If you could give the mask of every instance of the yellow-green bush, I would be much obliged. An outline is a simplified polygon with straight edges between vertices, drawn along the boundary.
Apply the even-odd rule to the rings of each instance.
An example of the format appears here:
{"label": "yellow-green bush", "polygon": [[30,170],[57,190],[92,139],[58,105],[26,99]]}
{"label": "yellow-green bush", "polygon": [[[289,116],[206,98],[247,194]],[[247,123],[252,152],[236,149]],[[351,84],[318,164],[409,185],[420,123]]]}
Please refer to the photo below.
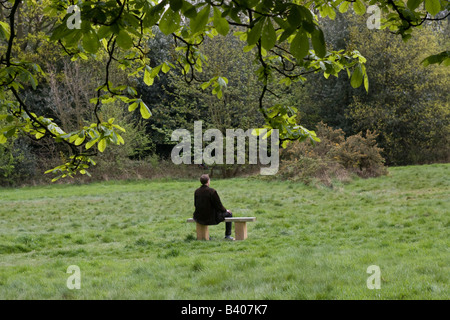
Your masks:
{"label": "yellow-green bush", "polygon": [[281,157],[280,174],[282,178],[293,180],[298,180],[309,183],[315,179],[329,185],[334,178],[340,181],[348,181],[353,173],[361,177],[373,177],[383,175],[387,173],[381,153],[382,149],[377,146],[376,138],[377,134],[373,132],[367,131],[364,137],[361,132],[346,138],[343,130],[339,129],[334,129],[321,122],[317,126],[316,134],[320,137],[321,141],[314,146],[310,144],[294,142],[288,145],[286,149],[282,150]]}

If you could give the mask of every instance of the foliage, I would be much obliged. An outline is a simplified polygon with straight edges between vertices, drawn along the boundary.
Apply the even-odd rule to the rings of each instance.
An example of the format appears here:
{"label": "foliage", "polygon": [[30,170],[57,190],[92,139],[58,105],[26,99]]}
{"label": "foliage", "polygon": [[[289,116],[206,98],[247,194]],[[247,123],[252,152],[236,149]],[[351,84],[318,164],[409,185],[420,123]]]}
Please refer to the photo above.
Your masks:
{"label": "foliage", "polygon": [[[159,1],[129,0],[101,2],[83,1],[80,5],[80,21],[66,10],[68,3],[57,0],[46,0],[41,4],[30,0],[24,2],[23,7],[37,7],[46,25],[41,31],[51,37],[42,37],[42,42],[57,43],[63,51],[74,59],[96,59],[97,55],[106,55],[104,78],[89,101],[97,121],[71,132],[59,126],[57,120],[38,112],[23,99],[22,92],[26,87],[37,88],[39,80],[47,75],[38,63],[21,60],[19,44],[21,33],[16,27],[21,16],[22,0],[11,0],[5,3],[0,26],[0,40],[5,51],[0,60],[1,103],[16,120],[3,129],[1,141],[21,133],[40,139],[46,136],[66,145],[70,151],[69,161],[51,171],[62,177],[86,172],[87,167],[95,163],[92,157],[105,150],[109,144],[121,144],[120,127],[107,121],[103,121],[97,116],[101,105],[119,100],[128,104],[130,112],[138,109],[145,120],[153,113],[138,95],[136,89],[127,83],[112,83],[111,78],[114,69],[127,70],[130,77],[141,75],[147,85],[152,85],[157,76],[179,66],[189,81],[201,81],[197,75],[207,66],[207,59],[198,48],[206,37],[225,36],[232,31],[234,25],[244,29],[236,33],[246,44],[244,51],[252,51],[259,65],[255,73],[262,87],[259,99],[259,109],[268,127],[279,129],[283,147],[291,140],[302,140],[318,141],[314,133],[296,123],[295,109],[282,104],[266,105],[266,99],[276,85],[273,81],[280,75],[284,84],[305,80],[304,75],[314,72],[337,76],[340,71],[347,70],[352,87],[363,85],[368,91],[368,79],[365,65],[366,59],[356,50],[346,52],[330,50],[326,45],[323,31],[318,22],[315,11],[322,17],[336,18],[336,11],[346,12],[351,5],[357,14],[364,14],[365,8],[361,1],[290,1],[284,2],[272,1],[244,0],[228,2],[200,1],[193,3],[183,0]],[[448,1],[427,0],[423,1],[409,1],[406,7],[402,1],[383,0],[374,1],[387,15],[384,26],[399,34],[405,39],[410,38],[412,29],[418,27],[428,20],[441,20],[428,14],[436,15],[448,7]],[[166,61],[152,67],[146,54],[148,50],[147,39],[151,38],[154,25],[166,35],[171,34],[176,42],[178,55],[176,64]],[[219,75],[202,83],[213,88],[213,93],[220,98],[227,82]],[[425,2],[425,10],[418,5]]]}
{"label": "foliage", "polygon": [[122,124],[124,130],[122,136],[127,143],[122,147],[115,145],[113,145],[99,156],[99,160],[109,162],[114,165],[119,161],[127,158],[134,159],[142,159],[147,155],[152,148],[149,138],[146,133],[143,121],[141,118],[133,117],[133,114],[126,112],[123,104],[119,102],[115,102],[104,106],[99,114],[105,119],[111,119]]}
{"label": "foliage", "polygon": [[15,185],[20,181],[28,181],[36,175],[36,166],[35,159],[28,144],[24,143],[23,139],[19,138],[20,139],[9,140],[4,144],[0,145],[0,185]]}
{"label": "foliage", "polygon": [[338,163],[342,164],[345,168],[355,172],[362,177],[375,177],[388,173],[384,165],[384,159],[381,155],[382,149],[377,146],[376,137],[378,135],[367,130],[364,138],[361,133],[347,137],[344,143],[339,144],[332,150],[330,155],[334,157]]}
{"label": "foliage", "polygon": [[289,99],[299,105],[299,121],[309,127],[314,128],[317,122],[322,121],[335,128],[341,128],[348,136],[369,130],[378,132],[377,142],[388,165],[401,165],[448,161],[449,157],[448,141],[449,131],[448,105],[449,69],[441,66],[431,65],[425,68],[420,62],[429,54],[443,50],[448,43],[448,21],[434,25],[424,23],[420,32],[406,42],[385,30],[369,29],[365,27],[365,17],[337,13],[335,25],[331,20],[324,24],[324,32],[331,45],[337,49],[349,49],[357,47],[363,56],[367,58],[366,68],[370,78],[370,87],[368,92],[361,89],[354,90],[348,82],[348,77],[344,74],[338,78],[326,79],[319,74],[309,75],[307,83],[303,86],[293,86]]}
{"label": "foliage", "polygon": [[[206,38],[199,48],[208,58],[208,68],[203,71],[202,77],[206,79],[213,79],[220,76],[219,81],[224,81],[226,85],[222,90],[222,95],[219,99],[211,94],[215,89],[211,82],[201,83],[187,81],[181,74],[171,73],[159,80],[155,80],[155,84],[159,89],[159,96],[156,100],[152,91],[142,90],[142,98],[147,104],[152,106],[153,116],[148,122],[152,129],[150,133],[152,140],[162,145],[171,146],[175,144],[171,139],[171,135],[174,129],[184,128],[192,131],[194,121],[201,120],[204,129],[214,128],[219,130],[225,135],[226,129],[238,128],[245,130],[252,128],[258,128],[264,124],[264,120],[258,109],[258,99],[260,87],[254,74],[255,68],[252,54],[243,52],[240,40],[230,34],[224,37]],[[224,176],[235,176],[245,165],[216,165],[209,166],[210,174],[220,172]],[[163,42],[157,38],[164,37],[158,33],[152,41]],[[166,54],[170,53],[172,49],[168,48]],[[221,50],[226,47],[226,51]]]}
{"label": "foliage", "polygon": [[374,177],[386,174],[387,170],[384,166],[384,160],[380,154],[381,149],[377,147],[376,135],[368,130],[365,137],[360,133],[346,138],[342,129],[334,129],[321,122],[317,126],[317,134],[321,137],[321,141],[315,146],[296,142],[291,144],[284,150],[282,150],[280,171],[281,177],[293,180],[298,180],[309,183],[316,179],[328,185],[332,184],[333,179],[340,181],[349,181],[351,174],[356,174],[361,177]]}
{"label": "foliage", "polygon": [[431,65],[426,68],[419,63],[423,58],[434,51],[442,50],[442,45],[436,35],[437,31],[425,26],[418,35],[405,44],[397,38],[385,31],[370,31],[376,34],[368,44],[362,45],[370,34],[368,30],[355,26],[350,27],[350,34],[351,42],[356,46],[361,46],[361,52],[370,62],[366,64],[368,72],[371,76],[371,89],[367,94],[361,93],[353,96],[345,111],[345,116],[352,125],[351,129],[357,132],[369,129],[379,133],[378,141],[388,164],[395,165],[401,165],[439,161],[447,161],[450,157],[449,141],[450,131],[449,95],[450,77],[450,69],[441,66]]}

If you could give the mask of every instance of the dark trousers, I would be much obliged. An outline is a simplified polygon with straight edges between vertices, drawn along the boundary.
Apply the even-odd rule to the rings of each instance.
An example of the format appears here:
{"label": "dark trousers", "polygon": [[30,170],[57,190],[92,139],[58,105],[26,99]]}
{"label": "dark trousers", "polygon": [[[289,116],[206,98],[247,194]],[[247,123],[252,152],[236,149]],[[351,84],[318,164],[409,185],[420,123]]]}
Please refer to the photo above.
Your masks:
{"label": "dark trousers", "polygon": [[[225,236],[231,236],[232,230],[232,222],[226,222],[226,227]],[[224,217],[232,217],[232,213],[230,212],[225,212]]]}

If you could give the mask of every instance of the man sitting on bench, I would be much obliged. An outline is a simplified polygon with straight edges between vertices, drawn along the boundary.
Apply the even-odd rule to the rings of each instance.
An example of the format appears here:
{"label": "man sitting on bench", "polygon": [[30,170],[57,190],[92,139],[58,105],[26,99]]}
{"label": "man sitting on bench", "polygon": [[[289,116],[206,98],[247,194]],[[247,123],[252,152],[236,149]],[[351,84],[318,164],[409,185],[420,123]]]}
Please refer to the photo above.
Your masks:
{"label": "man sitting on bench", "polygon": [[[232,217],[231,211],[226,209],[222,204],[219,196],[216,190],[209,187],[210,183],[210,179],[207,174],[203,174],[200,178],[201,185],[195,192],[194,197],[195,211],[193,217],[196,222],[203,225],[216,225],[224,221],[226,217]],[[235,240],[231,237],[232,227],[232,222],[226,222],[225,240]]]}

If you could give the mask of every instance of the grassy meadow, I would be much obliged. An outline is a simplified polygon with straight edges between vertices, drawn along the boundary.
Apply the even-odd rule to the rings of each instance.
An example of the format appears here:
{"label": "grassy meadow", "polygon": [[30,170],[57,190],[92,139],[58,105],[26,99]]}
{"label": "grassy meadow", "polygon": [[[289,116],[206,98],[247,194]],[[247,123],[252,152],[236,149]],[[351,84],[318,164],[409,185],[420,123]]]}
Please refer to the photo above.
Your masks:
{"label": "grassy meadow", "polygon": [[[210,227],[211,241],[195,241],[195,225],[185,222],[193,213],[193,192],[200,182],[192,180],[161,180],[111,181],[86,185],[57,185],[0,190],[0,299],[450,299],[449,276],[450,164],[390,168],[388,176],[371,179],[356,179],[347,184],[335,183],[332,188],[321,186],[306,186],[300,183],[249,178],[213,180],[211,186],[217,189],[225,206],[237,216],[256,216],[258,221],[248,224],[248,239],[244,241],[223,241],[225,224]],[[81,271],[81,290],[69,290],[66,285],[69,265],[78,265]],[[381,290],[368,290],[366,282],[370,275],[366,271],[370,265],[378,265],[381,271]]]}

